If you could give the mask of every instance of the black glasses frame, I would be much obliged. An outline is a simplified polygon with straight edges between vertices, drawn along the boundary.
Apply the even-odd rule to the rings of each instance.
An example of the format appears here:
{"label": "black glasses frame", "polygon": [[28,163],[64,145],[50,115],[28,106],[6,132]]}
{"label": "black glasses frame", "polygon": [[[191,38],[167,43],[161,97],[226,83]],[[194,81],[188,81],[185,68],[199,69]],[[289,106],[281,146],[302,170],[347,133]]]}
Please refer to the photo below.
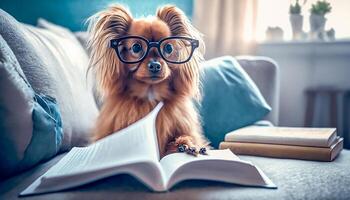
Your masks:
{"label": "black glasses frame", "polygon": [[[158,51],[162,58],[167,62],[175,64],[182,64],[188,62],[191,58],[196,48],[199,47],[199,41],[195,39],[187,37],[179,36],[173,36],[164,38],[157,42],[151,42],[146,39],[146,38],[139,36],[127,36],[125,37],[118,38],[116,39],[112,39],[110,42],[110,48],[114,49],[117,55],[122,62],[128,64],[133,64],[141,62],[145,59],[148,54],[150,49],[153,47],[157,48]],[[165,41],[170,39],[183,39],[189,41],[191,45],[191,52],[189,58],[184,61],[179,62],[175,61],[171,61],[164,57],[160,48],[161,44]],[[137,61],[131,61],[133,62],[123,60],[118,50],[118,46],[120,42],[121,41],[125,39],[129,39],[132,38],[140,39],[146,42],[147,46],[147,49],[144,55]]]}

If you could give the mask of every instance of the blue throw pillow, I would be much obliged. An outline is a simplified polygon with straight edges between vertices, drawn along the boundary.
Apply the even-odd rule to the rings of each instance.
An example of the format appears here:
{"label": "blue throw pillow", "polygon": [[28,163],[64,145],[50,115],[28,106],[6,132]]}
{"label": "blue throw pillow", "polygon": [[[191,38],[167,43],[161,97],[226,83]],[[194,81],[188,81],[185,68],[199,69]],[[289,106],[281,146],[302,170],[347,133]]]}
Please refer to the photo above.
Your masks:
{"label": "blue throw pillow", "polygon": [[46,160],[57,154],[60,148],[63,136],[62,122],[59,108],[55,99],[49,96],[40,94],[35,94],[33,110],[32,114],[33,128],[32,136],[31,140],[24,153],[24,157],[18,166],[18,171],[25,169],[34,165],[41,161]]}
{"label": "blue throw pillow", "polygon": [[198,107],[202,121],[202,124],[205,135],[210,141],[213,147],[217,148],[220,142],[223,141],[225,134],[236,129],[252,124],[267,115],[271,109],[263,97],[256,85],[235,59],[229,56],[225,56],[207,61],[202,64],[203,73],[201,78],[202,80],[202,100]]}

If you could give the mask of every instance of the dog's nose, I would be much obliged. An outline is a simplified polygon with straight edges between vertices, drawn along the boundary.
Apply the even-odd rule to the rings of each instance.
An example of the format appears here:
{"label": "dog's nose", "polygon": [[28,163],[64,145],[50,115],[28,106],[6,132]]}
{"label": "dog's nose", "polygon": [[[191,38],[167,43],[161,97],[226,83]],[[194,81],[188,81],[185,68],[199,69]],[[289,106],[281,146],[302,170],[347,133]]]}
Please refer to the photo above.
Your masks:
{"label": "dog's nose", "polygon": [[156,74],[160,72],[161,70],[161,64],[159,62],[155,61],[150,61],[148,64],[148,69],[151,74]]}

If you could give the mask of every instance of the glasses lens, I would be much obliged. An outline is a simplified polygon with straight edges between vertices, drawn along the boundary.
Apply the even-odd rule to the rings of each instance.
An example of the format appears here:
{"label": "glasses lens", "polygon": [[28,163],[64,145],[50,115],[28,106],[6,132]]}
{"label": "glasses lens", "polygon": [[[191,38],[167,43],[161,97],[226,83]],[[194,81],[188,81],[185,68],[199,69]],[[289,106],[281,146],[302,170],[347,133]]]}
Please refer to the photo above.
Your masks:
{"label": "glasses lens", "polygon": [[171,39],[167,39],[162,42],[160,46],[160,49],[162,54],[165,59],[166,60],[172,62],[182,62],[187,61],[190,57],[192,52],[192,48],[191,41],[186,39],[173,38]]}
{"label": "glasses lens", "polygon": [[120,56],[120,59],[125,62],[137,62],[141,60],[145,54],[147,50],[147,43],[145,40],[138,38],[127,38],[120,41],[119,40],[118,47],[118,52]]}

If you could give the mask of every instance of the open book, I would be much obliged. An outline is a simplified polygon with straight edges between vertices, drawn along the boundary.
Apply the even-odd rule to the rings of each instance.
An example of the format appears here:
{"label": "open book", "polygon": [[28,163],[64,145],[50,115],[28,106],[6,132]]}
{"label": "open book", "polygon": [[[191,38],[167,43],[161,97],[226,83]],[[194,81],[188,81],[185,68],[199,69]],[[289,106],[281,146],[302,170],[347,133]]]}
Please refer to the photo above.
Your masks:
{"label": "open book", "polygon": [[209,150],[207,155],[192,156],[184,153],[176,153],[168,155],[160,159],[158,149],[155,124],[157,115],[163,104],[161,101],[154,110],[142,119],[122,130],[116,133],[102,139],[86,147],[80,147],[74,148],[68,153],[55,165],[23,191],[20,194],[20,196],[44,193],[58,191],[82,185],[107,177],[119,174],[130,174],[142,182],[153,191],[166,191],[181,181],[189,179],[194,179],[211,180],[250,186],[260,186],[270,188],[277,188],[270,179],[258,168],[251,163],[241,160],[229,150]]}

